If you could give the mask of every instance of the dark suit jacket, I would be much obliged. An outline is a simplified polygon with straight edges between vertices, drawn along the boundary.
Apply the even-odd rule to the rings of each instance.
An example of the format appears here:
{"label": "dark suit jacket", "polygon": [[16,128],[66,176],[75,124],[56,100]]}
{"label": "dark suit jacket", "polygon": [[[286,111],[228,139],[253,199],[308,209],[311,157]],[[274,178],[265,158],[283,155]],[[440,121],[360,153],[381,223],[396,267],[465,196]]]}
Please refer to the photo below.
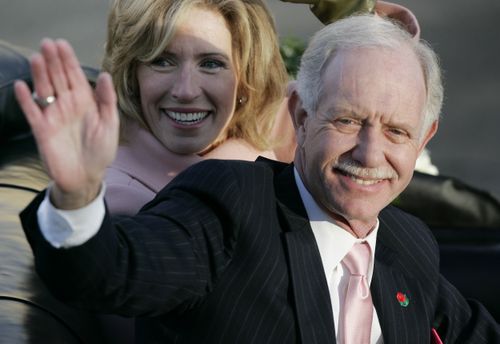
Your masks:
{"label": "dark suit jacket", "polygon": [[[293,177],[293,167],[268,161],[255,163],[213,160],[203,162],[187,170],[166,188],[134,218],[111,218],[107,215],[97,235],[79,247],[59,250],[52,248],[42,237],[37,227],[36,210],[43,195],[39,196],[21,215],[26,234],[35,254],[37,271],[52,291],[62,300],[81,307],[142,317],[138,324],[139,342],[200,343],[335,343],[334,323],[328,289],[318,249]],[[371,288],[385,343],[430,343],[431,328],[435,326],[446,343],[500,343],[498,326],[480,304],[468,304],[439,273],[438,247],[430,232],[421,221],[393,207],[381,211],[373,280]],[[401,305],[396,296],[398,292],[405,294],[410,303],[405,307]]]}

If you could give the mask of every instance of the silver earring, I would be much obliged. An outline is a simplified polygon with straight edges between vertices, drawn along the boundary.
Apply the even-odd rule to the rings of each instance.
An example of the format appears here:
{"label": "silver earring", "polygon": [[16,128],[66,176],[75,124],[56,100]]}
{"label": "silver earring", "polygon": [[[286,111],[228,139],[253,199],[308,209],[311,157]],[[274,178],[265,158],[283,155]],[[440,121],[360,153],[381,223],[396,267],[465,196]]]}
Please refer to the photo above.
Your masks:
{"label": "silver earring", "polygon": [[238,102],[240,105],[246,102],[246,100],[247,100],[245,96],[240,97],[238,98]]}

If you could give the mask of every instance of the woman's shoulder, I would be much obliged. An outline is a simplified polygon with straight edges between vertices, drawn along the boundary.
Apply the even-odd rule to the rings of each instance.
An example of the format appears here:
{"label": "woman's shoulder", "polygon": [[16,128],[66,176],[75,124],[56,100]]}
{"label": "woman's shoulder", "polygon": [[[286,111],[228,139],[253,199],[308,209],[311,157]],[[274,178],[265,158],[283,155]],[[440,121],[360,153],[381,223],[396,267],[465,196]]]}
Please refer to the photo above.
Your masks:
{"label": "woman's shoulder", "polygon": [[263,153],[256,149],[243,139],[230,138],[225,141],[209,152],[203,156],[206,159],[213,159],[236,160],[242,160],[253,161]]}

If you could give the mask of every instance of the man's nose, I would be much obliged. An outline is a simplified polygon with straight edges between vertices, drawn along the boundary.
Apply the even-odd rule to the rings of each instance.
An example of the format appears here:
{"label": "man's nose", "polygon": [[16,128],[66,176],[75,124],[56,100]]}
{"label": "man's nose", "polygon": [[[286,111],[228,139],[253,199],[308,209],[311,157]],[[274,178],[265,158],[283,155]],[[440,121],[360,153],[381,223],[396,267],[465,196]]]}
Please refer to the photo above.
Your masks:
{"label": "man's nose", "polygon": [[200,94],[200,86],[199,79],[195,70],[192,66],[182,66],[176,74],[177,78],[173,82],[171,93],[172,98],[180,102],[189,102],[197,98]]}
{"label": "man's nose", "polygon": [[383,134],[375,128],[371,127],[363,127],[358,134],[356,145],[352,152],[352,158],[365,167],[379,167],[385,159],[385,154]]}

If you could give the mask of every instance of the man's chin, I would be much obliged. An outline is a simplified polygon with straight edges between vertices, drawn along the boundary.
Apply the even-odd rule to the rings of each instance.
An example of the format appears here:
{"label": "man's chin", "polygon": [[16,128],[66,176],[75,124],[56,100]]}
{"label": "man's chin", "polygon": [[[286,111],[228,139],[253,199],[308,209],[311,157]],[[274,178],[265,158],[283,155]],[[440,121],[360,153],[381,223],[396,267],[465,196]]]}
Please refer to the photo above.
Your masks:
{"label": "man's chin", "polygon": [[347,223],[364,223],[368,224],[375,223],[379,213],[387,205],[383,205],[382,202],[378,203],[372,202],[365,200],[353,200],[349,204],[345,204],[338,213],[341,218]]}

